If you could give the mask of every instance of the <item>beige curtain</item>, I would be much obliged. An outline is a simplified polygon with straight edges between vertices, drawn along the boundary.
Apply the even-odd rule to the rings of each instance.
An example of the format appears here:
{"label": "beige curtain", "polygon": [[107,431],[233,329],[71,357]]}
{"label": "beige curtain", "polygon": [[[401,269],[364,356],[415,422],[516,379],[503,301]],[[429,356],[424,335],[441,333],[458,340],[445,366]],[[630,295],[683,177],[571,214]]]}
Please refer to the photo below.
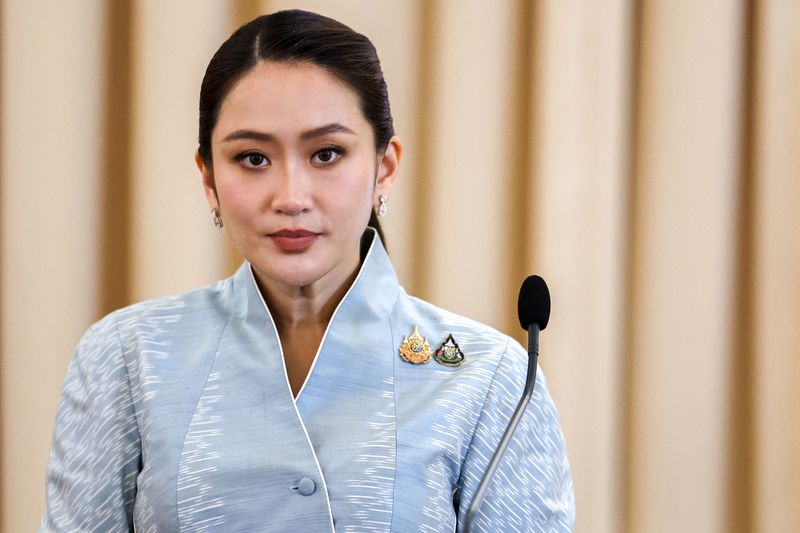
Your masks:
{"label": "beige curtain", "polygon": [[82,332],[104,313],[130,302],[190,289],[230,274],[238,259],[212,225],[194,165],[197,94],[206,62],[231,29],[259,13],[291,6],[315,10],[342,20],[373,39],[383,60],[398,130],[407,147],[399,189],[392,198],[386,224],[390,250],[406,289],[437,304],[491,324],[522,339],[515,317],[516,290],[526,273],[538,272],[549,281],[554,303],[551,325],[542,337],[542,363],[561,414],[575,479],[579,532],[800,532],[800,169],[800,2],[793,0],[541,0],[271,1],[175,0],[2,0],[0,7],[0,246],[0,531],[34,530],[43,507],[45,468],[59,390],[71,352]]}

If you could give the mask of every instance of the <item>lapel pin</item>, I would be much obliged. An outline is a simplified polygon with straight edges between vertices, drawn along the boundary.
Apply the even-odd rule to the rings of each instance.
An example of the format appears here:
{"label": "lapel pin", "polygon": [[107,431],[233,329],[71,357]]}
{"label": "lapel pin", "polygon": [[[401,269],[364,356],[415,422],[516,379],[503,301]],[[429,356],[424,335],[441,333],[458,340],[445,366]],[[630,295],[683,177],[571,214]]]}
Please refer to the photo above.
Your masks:
{"label": "lapel pin", "polygon": [[446,366],[458,366],[464,363],[464,355],[451,334],[450,333],[437,350],[433,358],[439,363]]}
{"label": "lapel pin", "polygon": [[417,326],[415,324],[413,334],[409,337],[404,337],[404,342],[400,345],[399,352],[400,358],[405,361],[412,364],[420,364],[427,363],[430,359],[432,355],[427,339],[420,336]]}

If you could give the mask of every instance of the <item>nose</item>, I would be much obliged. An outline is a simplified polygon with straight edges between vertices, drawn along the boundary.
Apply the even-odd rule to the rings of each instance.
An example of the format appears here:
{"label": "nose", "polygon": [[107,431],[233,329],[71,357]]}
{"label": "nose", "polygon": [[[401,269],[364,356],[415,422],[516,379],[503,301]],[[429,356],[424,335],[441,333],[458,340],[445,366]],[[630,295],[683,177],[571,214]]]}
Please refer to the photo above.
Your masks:
{"label": "nose", "polygon": [[310,178],[298,165],[286,164],[280,171],[278,176],[273,175],[276,187],[271,206],[274,211],[289,216],[295,216],[309,211],[313,205]]}

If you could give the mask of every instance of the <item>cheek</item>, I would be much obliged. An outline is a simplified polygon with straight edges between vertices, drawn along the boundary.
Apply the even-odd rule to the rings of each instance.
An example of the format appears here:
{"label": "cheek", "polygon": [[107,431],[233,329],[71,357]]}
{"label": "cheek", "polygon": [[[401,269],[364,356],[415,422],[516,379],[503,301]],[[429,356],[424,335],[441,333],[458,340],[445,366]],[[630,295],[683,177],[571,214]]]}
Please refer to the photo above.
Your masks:
{"label": "cheek", "polygon": [[250,187],[246,187],[243,181],[239,180],[223,180],[217,181],[217,192],[222,212],[230,218],[246,218],[256,211],[258,207],[256,199],[260,197]]}
{"label": "cheek", "polygon": [[344,218],[355,221],[360,221],[364,216],[369,217],[369,213],[372,207],[372,201],[374,176],[371,169],[361,167],[358,171],[343,176],[332,189],[327,197],[331,199],[330,208],[335,209]]}

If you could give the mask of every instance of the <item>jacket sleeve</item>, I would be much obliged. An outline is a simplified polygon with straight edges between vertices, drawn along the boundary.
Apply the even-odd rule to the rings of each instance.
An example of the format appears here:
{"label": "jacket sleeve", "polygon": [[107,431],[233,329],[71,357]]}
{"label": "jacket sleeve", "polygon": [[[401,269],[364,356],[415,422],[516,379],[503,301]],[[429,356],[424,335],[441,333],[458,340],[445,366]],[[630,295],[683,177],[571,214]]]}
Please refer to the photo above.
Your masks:
{"label": "jacket sleeve", "polygon": [[40,528],[41,532],[84,531],[118,532],[133,530],[132,514],[141,455],[140,439],[127,369],[120,345],[118,333],[113,315],[94,325],[82,338],[72,358],[66,377],[57,413],[52,446],[46,477],[46,506]]}
{"label": "jacket sleeve", "polygon": [[[575,510],[573,487],[563,435],[554,404],[549,394],[544,376],[538,368],[534,393],[509,444],[507,451],[497,470],[481,506],[473,517],[472,532],[514,531],[519,532],[571,532],[574,526]],[[464,462],[458,488],[461,497],[458,506],[458,530],[461,531],[468,508],[486,469],[520,399],[526,377],[528,354],[516,341],[511,341],[498,366],[484,402],[483,408]]]}

